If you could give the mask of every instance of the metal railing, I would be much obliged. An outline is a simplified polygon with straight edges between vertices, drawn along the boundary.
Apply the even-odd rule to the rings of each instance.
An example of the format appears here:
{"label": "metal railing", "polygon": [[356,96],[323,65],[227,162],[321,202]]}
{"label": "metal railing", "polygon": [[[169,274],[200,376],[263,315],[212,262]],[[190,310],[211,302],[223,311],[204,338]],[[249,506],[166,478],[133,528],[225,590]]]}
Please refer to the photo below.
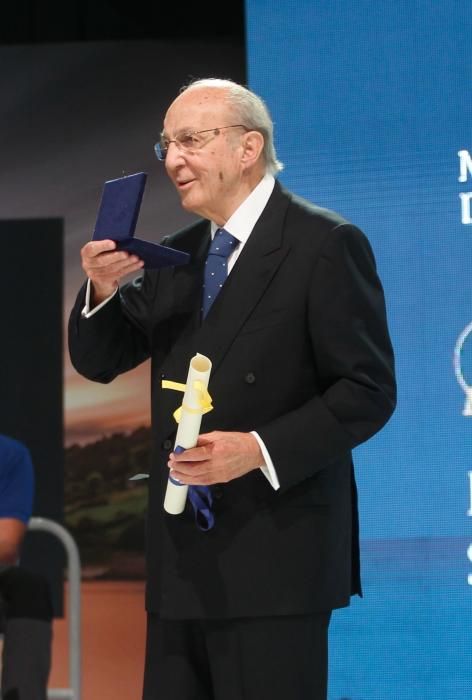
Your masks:
{"label": "metal railing", "polygon": [[29,520],[28,528],[32,531],[42,531],[47,532],[55,536],[60,540],[66,551],[67,557],[68,583],[68,601],[67,608],[69,651],[69,688],[54,688],[48,689],[48,700],[81,700],[81,597],[80,593],[81,575],[80,557],[76,543],[68,531],[60,524],[47,518],[34,517]]}

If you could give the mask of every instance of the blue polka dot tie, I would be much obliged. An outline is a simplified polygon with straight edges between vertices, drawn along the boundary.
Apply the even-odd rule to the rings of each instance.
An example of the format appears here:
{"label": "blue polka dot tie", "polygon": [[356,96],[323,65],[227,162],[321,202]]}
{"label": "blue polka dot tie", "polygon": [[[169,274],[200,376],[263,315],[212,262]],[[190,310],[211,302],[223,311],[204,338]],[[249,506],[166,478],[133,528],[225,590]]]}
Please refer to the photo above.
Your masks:
{"label": "blue polka dot tie", "polygon": [[[216,232],[210,247],[205,265],[202,305],[202,318],[205,318],[222,287],[227,277],[227,262],[228,258],[238,245],[239,241],[224,229],[220,228]],[[206,486],[200,486],[190,485],[188,491],[188,497],[193,508],[197,525],[203,531],[211,529],[214,525],[214,516],[212,510],[213,498],[211,488]]]}
{"label": "blue polka dot tie", "polygon": [[227,277],[227,259],[236,248],[239,242],[237,239],[224,229],[220,228],[216,232],[210,247],[205,265],[202,306],[202,317],[205,318],[222,287]]}

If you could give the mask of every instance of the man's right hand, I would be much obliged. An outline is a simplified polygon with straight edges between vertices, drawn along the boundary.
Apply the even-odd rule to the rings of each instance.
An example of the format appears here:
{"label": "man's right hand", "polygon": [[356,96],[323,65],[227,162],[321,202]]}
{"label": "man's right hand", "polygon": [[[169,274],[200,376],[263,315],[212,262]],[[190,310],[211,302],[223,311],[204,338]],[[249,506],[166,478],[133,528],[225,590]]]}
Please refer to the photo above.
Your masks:
{"label": "man's right hand", "polygon": [[82,266],[85,273],[91,282],[91,305],[96,306],[113,294],[117,287],[120,279],[130,273],[135,272],[142,268],[145,263],[137,257],[127,252],[117,250],[117,243],[111,240],[89,241],[81,250]]}

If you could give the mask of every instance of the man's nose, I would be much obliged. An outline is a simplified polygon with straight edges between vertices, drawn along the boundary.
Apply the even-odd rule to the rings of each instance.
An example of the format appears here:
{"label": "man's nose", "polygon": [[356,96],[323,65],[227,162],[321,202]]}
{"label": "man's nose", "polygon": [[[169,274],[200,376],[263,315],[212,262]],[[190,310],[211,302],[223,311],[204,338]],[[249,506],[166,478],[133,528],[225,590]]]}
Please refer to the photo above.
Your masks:
{"label": "man's nose", "polygon": [[170,171],[174,169],[184,162],[183,153],[175,141],[171,141],[168,146],[165,161],[166,169]]}

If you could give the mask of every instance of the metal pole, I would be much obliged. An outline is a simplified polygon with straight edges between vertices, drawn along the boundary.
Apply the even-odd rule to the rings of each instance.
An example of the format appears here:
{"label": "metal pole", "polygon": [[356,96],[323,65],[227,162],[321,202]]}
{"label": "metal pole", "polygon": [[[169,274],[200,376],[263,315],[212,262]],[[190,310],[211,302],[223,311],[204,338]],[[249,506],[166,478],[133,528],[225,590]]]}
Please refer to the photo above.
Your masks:
{"label": "metal pole", "polygon": [[81,598],[80,594],[81,574],[80,558],[78,548],[70,533],[60,524],[47,518],[34,517],[29,520],[29,530],[45,531],[54,535],[62,542],[67,554],[68,582],[69,582],[68,619],[69,641],[69,671],[70,689],[52,689],[48,691],[48,698],[64,698],[72,700],[81,700]]}

